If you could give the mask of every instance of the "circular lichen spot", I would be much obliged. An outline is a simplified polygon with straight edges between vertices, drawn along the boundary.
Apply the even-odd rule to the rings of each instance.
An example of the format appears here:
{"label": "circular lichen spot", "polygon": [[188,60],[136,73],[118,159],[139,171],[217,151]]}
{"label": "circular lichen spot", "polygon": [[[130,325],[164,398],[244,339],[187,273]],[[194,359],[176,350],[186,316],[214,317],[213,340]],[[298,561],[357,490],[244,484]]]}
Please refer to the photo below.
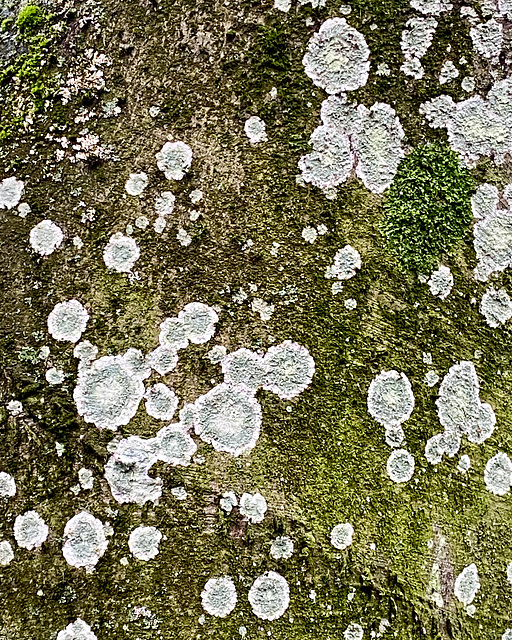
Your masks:
{"label": "circular lichen spot", "polygon": [[388,249],[397,257],[403,268],[428,271],[436,266],[441,256],[449,252],[464,236],[472,220],[471,197],[475,189],[475,183],[470,171],[460,164],[459,156],[444,144],[438,143],[417,147],[401,161],[394,181],[384,197],[384,214],[380,227]]}

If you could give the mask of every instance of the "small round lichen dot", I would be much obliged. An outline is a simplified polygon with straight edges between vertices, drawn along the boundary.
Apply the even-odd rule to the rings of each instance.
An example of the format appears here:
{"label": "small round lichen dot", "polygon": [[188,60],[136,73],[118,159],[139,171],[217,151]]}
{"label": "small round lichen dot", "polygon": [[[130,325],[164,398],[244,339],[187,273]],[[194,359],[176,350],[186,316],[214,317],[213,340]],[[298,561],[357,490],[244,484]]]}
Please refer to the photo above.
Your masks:
{"label": "small round lichen dot", "polygon": [[59,341],[68,341],[74,343],[78,341],[85,330],[89,319],[89,314],[83,305],[78,301],[74,299],[57,304],[48,316],[47,324],[50,335],[55,339]]}
{"label": "small round lichen dot", "polygon": [[362,640],[364,633],[363,629],[360,624],[354,623],[350,623],[343,633],[344,640]]}
{"label": "small round lichen dot", "polygon": [[16,517],[14,524],[14,537],[19,546],[31,550],[40,547],[46,540],[48,536],[49,528],[41,517],[37,512],[32,510]]}
{"label": "small round lichen dot", "polygon": [[284,559],[288,559],[292,557],[294,550],[294,545],[293,541],[290,537],[286,536],[280,536],[273,540],[271,545],[270,552],[271,557],[277,560]]}
{"label": "small round lichen dot", "polygon": [[14,555],[12,547],[10,543],[6,540],[2,540],[0,543],[0,566],[7,566],[14,559]]}
{"label": "small round lichen dot", "polygon": [[412,478],[415,466],[414,458],[410,453],[403,449],[395,449],[388,458],[387,465],[387,471],[388,475],[393,482],[398,483],[406,482]]}
{"label": "small round lichen dot", "polygon": [[5,472],[0,472],[0,498],[8,498],[13,497],[16,493],[16,486],[15,479],[9,474]]}
{"label": "small round lichen dot", "polygon": [[224,618],[232,612],[236,605],[237,601],[237,597],[236,588],[231,577],[225,576],[218,578],[212,578],[207,581],[201,594],[201,599],[204,610],[212,616]]}
{"label": "small round lichen dot", "polygon": [[112,235],[103,252],[103,258],[107,267],[119,273],[129,273],[140,256],[140,251],[134,239],[124,235],[118,232]]}
{"label": "small round lichen dot", "polygon": [[335,548],[339,550],[343,550],[347,548],[352,544],[353,538],[354,530],[353,526],[349,523],[342,523],[335,526],[332,530],[330,536],[331,543]]}
{"label": "small round lichen dot", "polygon": [[263,520],[267,509],[267,503],[264,497],[258,492],[254,494],[244,493],[243,494],[240,499],[240,511],[241,515],[247,517],[251,523],[258,523]]}
{"label": "small round lichen dot", "polygon": [[128,179],[125,184],[125,188],[127,193],[132,196],[140,196],[148,184],[149,180],[147,175],[144,171],[140,173],[131,173]]}
{"label": "small round lichen dot", "polygon": [[50,220],[43,220],[30,231],[29,239],[32,249],[41,256],[47,256],[54,252],[62,243],[64,236],[60,227]]}
{"label": "small round lichen dot", "polygon": [[285,578],[276,572],[270,571],[256,578],[249,591],[248,598],[254,613],[258,618],[271,621],[277,619],[283,615],[289,605],[290,598],[289,585]]}
{"label": "small round lichen dot", "polygon": [[79,617],[75,622],[70,624],[63,630],[58,633],[56,640],[98,640],[96,635],[92,631],[91,627]]}
{"label": "small round lichen dot", "polygon": [[131,552],[137,559],[145,561],[155,558],[159,551],[158,547],[162,537],[161,532],[156,528],[152,526],[139,526],[131,532],[128,543]]}
{"label": "small round lichen dot", "polygon": [[83,511],[69,520],[65,526],[64,531],[64,542],[62,550],[65,559],[71,566],[78,567],[84,567],[88,571],[92,571],[99,560],[106,551],[108,544],[105,534],[103,523],[88,512]]}
{"label": "small round lichen dot", "polygon": [[454,587],[454,594],[460,602],[467,606],[472,602],[476,595],[476,594],[480,587],[478,572],[476,565],[473,563],[470,565],[465,567],[456,579]]}

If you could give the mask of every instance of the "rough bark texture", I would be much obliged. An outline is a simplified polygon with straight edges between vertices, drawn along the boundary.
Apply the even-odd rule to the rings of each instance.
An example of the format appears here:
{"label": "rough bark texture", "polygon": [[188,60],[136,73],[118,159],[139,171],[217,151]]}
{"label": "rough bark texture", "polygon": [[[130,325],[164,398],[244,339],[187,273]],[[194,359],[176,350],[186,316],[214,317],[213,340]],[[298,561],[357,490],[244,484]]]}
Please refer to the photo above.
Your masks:
{"label": "rough bark texture", "polygon": [[[511,624],[512,585],[506,579],[506,566],[512,559],[510,495],[494,496],[484,485],[484,465],[497,451],[512,451],[512,415],[510,405],[512,335],[509,328],[490,329],[477,308],[485,287],[474,279],[475,256],[471,232],[444,261],[453,271],[456,286],[443,302],[389,254],[379,230],[383,201],[352,177],[331,201],[317,188],[296,184],[298,158],[307,152],[325,94],[307,78],[301,61],[310,38],[328,17],[343,15],[345,5],[333,0],[318,9],[294,3],[287,14],[262,1],[72,0],[42,6],[43,22],[21,37],[18,4],[3,7],[1,114],[0,179],[14,175],[25,183],[23,199],[32,209],[24,219],[14,210],[1,210],[0,469],[16,478],[17,494],[0,505],[0,538],[11,541],[15,560],[0,569],[0,639],[51,639],[78,617],[88,622],[99,640],[226,638],[275,638],[280,640],[339,639],[351,621],[362,625],[364,637],[498,639]],[[91,317],[84,337],[99,347],[101,357],[136,347],[146,353],[158,346],[159,324],[196,300],[218,308],[220,319],[213,340],[181,351],[178,367],[163,379],[178,393],[181,407],[222,381],[221,369],[205,357],[211,347],[266,349],[287,339],[308,347],[317,365],[312,384],[293,401],[259,390],[263,427],[255,449],[239,457],[217,452],[197,438],[199,457],[188,467],[154,464],[150,474],[163,480],[162,499],[141,506],[117,504],[103,475],[114,433],[83,422],[72,399],[78,371],[72,345],[50,338],[46,318],[57,302],[75,298],[86,306]],[[444,92],[462,101],[461,77],[474,74],[484,91],[492,81],[490,64],[475,55],[460,7],[441,15],[432,46],[424,58],[425,77],[416,82],[402,73],[401,30],[415,12],[405,0],[351,0],[347,21],[364,35],[371,52],[370,80],[349,98],[368,107],[382,101],[394,107],[405,131],[404,150],[447,137],[443,130],[429,128],[418,111],[421,103]],[[426,440],[441,430],[435,404],[438,389],[422,382],[430,368],[442,376],[461,359],[475,362],[483,400],[493,406],[498,424],[492,437],[479,446],[463,440],[459,455],[431,466],[423,456]],[[405,371],[414,389],[415,409],[403,428],[417,467],[411,481],[396,485],[387,476],[384,431],[367,412],[369,382],[382,370]],[[91,574],[68,565],[61,552],[65,523],[83,509],[112,526],[108,549]],[[280,572],[290,584],[290,606],[282,617],[270,623],[254,616],[246,595],[255,578],[270,569]],[[133,278],[107,270],[101,254],[109,238],[129,225],[142,253]],[[208,578],[232,575],[239,595],[236,609],[223,620],[204,614],[200,594]],[[167,181],[154,157],[167,140],[183,140],[194,150],[192,166],[182,181]],[[33,552],[16,546],[12,532],[16,515],[34,508],[50,526],[49,539]],[[337,250],[348,243],[361,252],[363,268],[334,296],[325,274]],[[269,506],[262,524],[248,524],[236,507],[229,515],[218,506],[222,492],[263,493]],[[65,232],[64,245],[47,257],[38,257],[27,242],[31,228],[48,217]],[[129,533],[141,524],[157,526],[164,536],[155,560],[137,561],[128,550]],[[454,596],[454,578],[474,561],[482,583],[471,616]],[[64,105],[62,95],[71,73],[83,79],[92,62],[87,50],[105,54],[104,88],[86,80]],[[176,195],[176,207],[161,235],[153,230],[155,196],[168,189]],[[137,415],[118,433],[151,438],[165,423],[147,416],[142,402]],[[478,182],[509,183],[510,165],[483,160],[472,170]],[[353,523],[354,544],[342,552],[330,546],[329,532],[339,522]],[[254,114],[266,121],[268,142],[252,145],[243,131],[246,119]],[[290,535],[296,550],[290,560],[272,560],[269,546],[277,535]],[[445,58],[458,62],[463,55],[468,61],[457,80],[439,87],[438,75]],[[126,195],[125,183],[130,173],[146,171],[150,183],[139,198]],[[86,128],[108,152],[86,149],[86,158],[74,160]],[[73,492],[82,466],[94,471],[94,489]],[[44,373],[53,365],[67,374],[62,385],[49,386]],[[300,234],[307,225],[329,229],[310,245]],[[256,298],[275,306],[265,322],[251,305]],[[465,475],[456,469],[459,456],[468,453],[472,469]],[[511,291],[511,271],[500,273],[499,286]],[[19,416],[5,409],[13,398],[24,405]],[[115,99],[120,112],[106,118],[104,106]],[[189,497],[177,501],[170,489],[183,485]],[[185,247],[176,237],[181,227],[193,238]],[[194,205],[188,196],[193,189],[201,189],[205,197]],[[383,61],[392,69],[388,77],[374,73]],[[506,43],[498,74],[507,76]],[[146,230],[134,225],[141,214],[150,218]],[[355,311],[344,307],[348,297],[358,301]],[[432,352],[433,365],[423,364],[423,352]],[[39,348],[47,345],[51,354],[42,360]]]}

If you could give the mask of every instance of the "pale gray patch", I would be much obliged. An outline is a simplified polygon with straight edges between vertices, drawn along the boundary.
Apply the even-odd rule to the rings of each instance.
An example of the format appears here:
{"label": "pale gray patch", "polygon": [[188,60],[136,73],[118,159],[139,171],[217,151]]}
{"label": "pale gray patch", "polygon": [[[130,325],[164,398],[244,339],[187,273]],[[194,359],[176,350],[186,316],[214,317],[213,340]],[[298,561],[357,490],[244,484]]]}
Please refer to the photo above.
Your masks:
{"label": "pale gray patch", "polygon": [[322,102],[320,116],[324,126],[342,131],[348,135],[352,134],[359,122],[360,116],[357,110],[357,105],[348,102],[345,92],[337,95],[331,95]]}
{"label": "pale gray patch", "polygon": [[466,453],[460,457],[457,467],[457,469],[462,473],[466,473],[471,467],[471,462],[469,457]]}
{"label": "pale gray patch", "polygon": [[172,318],[166,318],[160,325],[159,341],[162,346],[175,352],[179,350],[184,349],[189,345],[186,328],[183,320],[177,316]]}
{"label": "pale gray patch", "polygon": [[512,640],[512,629],[506,629],[502,636],[502,640]]}
{"label": "pale gray patch", "polygon": [[16,493],[16,484],[15,480],[11,475],[7,473],[2,471],[0,474],[0,498],[8,498],[13,497]]}
{"label": "pale gray patch", "polygon": [[349,177],[352,171],[354,163],[354,158],[348,136],[340,130],[331,127],[319,126],[313,132],[309,141],[313,148],[312,152],[303,156],[299,159],[298,166],[301,172],[301,176],[305,183],[309,183],[321,189],[331,189],[345,182]]}
{"label": "pale gray patch", "polygon": [[413,476],[415,465],[414,457],[404,449],[394,449],[392,452],[387,461],[387,473],[391,480],[396,483],[401,483],[409,481]]}
{"label": "pale gray patch", "polygon": [[237,595],[235,586],[231,577],[225,576],[218,578],[210,578],[205,585],[201,594],[201,598],[203,609],[212,616],[223,618],[230,614],[235,607],[237,602]]}
{"label": "pale gray patch", "polygon": [[267,503],[264,497],[258,492],[254,494],[244,493],[243,494],[240,499],[240,511],[241,515],[247,518],[253,524],[261,522],[264,518],[267,508]]}
{"label": "pale gray patch", "polygon": [[146,404],[145,402],[146,412],[152,417],[162,420],[171,420],[178,406],[179,400],[174,391],[162,383],[157,383],[149,388],[146,392]]}
{"label": "pale gray patch", "polygon": [[349,298],[344,301],[344,305],[347,310],[352,310],[356,309],[357,305],[357,301],[356,300],[352,298]]}
{"label": "pale gray patch", "polygon": [[455,580],[454,593],[457,599],[466,606],[472,602],[476,595],[476,594],[480,587],[478,572],[476,565],[474,563],[462,569],[463,570]]}
{"label": "pale gray patch", "polygon": [[51,336],[58,341],[69,341],[73,343],[77,342],[86,328],[89,319],[89,315],[85,308],[79,301],[73,299],[57,304],[49,315],[47,320],[48,330]]}
{"label": "pale gray patch", "polygon": [[387,428],[400,425],[408,419],[412,413],[414,406],[414,396],[411,385],[406,375],[393,370],[389,371],[383,371],[374,378],[371,383],[368,391],[367,404],[369,413],[378,423]]}
{"label": "pale gray patch", "polygon": [[181,424],[173,424],[162,428],[157,434],[155,439],[156,449],[156,454],[159,460],[177,466],[188,466],[192,457],[197,450],[197,446],[189,434],[186,427]]}
{"label": "pale gray patch", "polygon": [[354,90],[365,85],[368,79],[370,65],[369,60],[370,52],[365,39],[362,34],[350,26],[344,18],[332,18],[325,21],[321,26],[318,33],[314,34],[308,44],[307,51],[303,59],[306,74],[313,80],[314,84],[322,88],[329,94],[337,94],[344,91]]}
{"label": "pale gray patch", "polygon": [[431,370],[425,374],[424,381],[427,386],[432,387],[436,385],[439,381],[439,376],[435,371]]}
{"label": "pale gray patch", "polygon": [[174,369],[178,362],[178,356],[175,351],[162,346],[160,346],[148,354],[147,361],[151,368],[161,375],[165,375]]}
{"label": "pale gray patch", "polygon": [[114,430],[119,426],[128,424],[137,411],[140,402],[144,394],[144,386],[140,378],[135,377],[121,356],[105,356],[92,363],[90,367],[79,368],[77,385],[73,394],[79,415],[87,422],[95,424],[100,429],[106,428]]}
{"label": "pale gray patch", "polygon": [[130,436],[117,444],[105,467],[104,475],[110,487],[113,497],[120,503],[135,503],[142,505],[149,501],[155,502],[160,498],[162,491],[162,482],[160,478],[152,479],[148,473],[152,465],[156,463],[158,446],[157,439],[144,440],[136,436]]}
{"label": "pale gray patch", "polygon": [[12,560],[14,559],[14,555],[12,547],[10,543],[6,540],[2,540],[0,543],[0,566],[5,566],[9,565]]}
{"label": "pale gray patch", "polygon": [[442,264],[438,270],[432,273],[428,282],[429,287],[432,294],[433,295],[443,300],[450,294],[454,283],[454,279],[450,269]]}
{"label": "pale gray patch", "polygon": [[481,443],[492,434],[496,420],[494,413],[490,405],[481,403],[479,396],[479,383],[473,363],[468,361],[463,361],[451,367],[440,385],[439,396],[436,402],[439,419],[447,435],[453,434],[459,440],[465,434],[471,442]]}
{"label": "pale gray patch", "polygon": [[402,32],[400,45],[406,61],[420,60],[426,54],[432,43],[433,39],[438,23],[434,18],[415,16],[406,22],[406,27]]}
{"label": "pale gray patch", "polygon": [[361,269],[361,257],[358,251],[349,245],[347,245],[335,253],[334,261],[332,265],[328,267],[325,274],[326,278],[335,278],[339,280],[343,280],[348,279],[356,275],[357,270]]}
{"label": "pale gray patch", "polygon": [[231,387],[223,383],[213,388],[206,394],[199,397],[195,403],[195,409],[194,426],[196,434],[204,441],[210,444],[218,451],[225,451],[237,456],[254,448],[260,432],[262,417],[261,407],[255,398],[243,387]]}
{"label": "pale gray patch", "polygon": [[155,558],[159,551],[159,544],[162,538],[162,534],[156,527],[150,526],[139,526],[131,532],[128,543],[131,553],[139,560],[147,561]]}
{"label": "pale gray patch", "polygon": [[443,65],[438,79],[439,79],[440,86],[455,79],[459,76],[459,71],[451,60],[447,60]]}
{"label": "pale gray patch", "polygon": [[512,263],[512,210],[497,209],[482,220],[477,222],[473,227],[474,239],[474,246],[478,262],[474,272],[476,280],[486,281],[492,273],[503,271]]}
{"label": "pale gray patch", "polygon": [[82,511],[69,520],[64,529],[64,542],[62,550],[65,559],[71,566],[78,567],[84,567],[88,572],[92,571],[99,560],[107,550],[108,542],[105,535],[103,523],[88,512]]}
{"label": "pale gray patch", "polygon": [[112,235],[103,252],[103,257],[105,264],[108,268],[120,273],[130,273],[135,263],[140,257],[140,251],[134,239],[124,235],[118,232]]}
{"label": "pale gray patch", "polygon": [[238,505],[238,501],[236,495],[233,491],[229,491],[223,493],[219,503],[221,508],[227,513],[231,513],[232,509]]}
{"label": "pale gray patch", "polygon": [[472,211],[474,218],[478,220],[482,220],[495,213],[498,207],[499,199],[498,190],[496,186],[488,184],[482,184],[477,189],[471,199]]}
{"label": "pale gray patch", "polygon": [[93,361],[96,357],[98,353],[98,348],[89,341],[85,340],[77,344],[74,349],[73,353],[74,357],[84,362],[89,362]]}
{"label": "pale gray patch", "polygon": [[183,486],[179,486],[171,489],[171,494],[178,500],[183,500],[187,499],[188,495],[184,487]]}
{"label": "pale gray patch", "polygon": [[507,566],[506,573],[507,577],[507,581],[511,584],[512,584],[512,562],[510,562]]}
{"label": "pale gray patch", "polygon": [[288,536],[279,536],[273,540],[271,545],[270,552],[271,557],[277,560],[288,559],[292,557],[294,550],[294,544],[292,539]]}
{"label": "pale gray patch", "polygon": [[219,319],[218,315],[213,308],[203,303],[193,302],[186,305],[178,315],[178,319],[184,323],[185,330],[185,334],[189,341],[194,344],[203,344],[209,341],[214,335],[216,328],[215,326]]}
{"label": "pale gray patch", "polygon": [[484,477],[486,488],[492,493],[501,496],[505,495],[509,492],[512,481],[512,463],[509,457],[504,452],[499,452],[489,460],[485,466]]}
{"label": "pale gray patch", "polygon": [[249,349],[241,348],[224,357],[221,362],[222,371],[224,376],[224,382],[230,385],[243,385],[251,392],[255,393],[264,384],[265,380],[266,371],[263,358]]}
{"label": "pale gray patch", "polygon": [[266,372],[266,378],[263,388],[276,394],[282,399],[290,399],[296,397],[308,387],[312,380],[315,369],[315,363],[308,350],[297,343],[287,340],[280,344],[272,347],[268,350],[263,360]]}
{"label": "pale gray patch", "polygon": [[158,169],[164,172],[165,176],[168,180],[181,180],[190,167],[193,155],[192,150],[188,145],[180,141],[175,142],[166,142],[160,151],[156,155]]}
{"label": "pale gray patch", "polygon": [[46,540],[48,536],[49,529],[45,522],[37,512],[32,510],[16,517],[14,524],[14,536],[17,543],[20,547],[30,550],[40,547]]}
{"label": "pale gray patch", "polygon": [[512,301],[506,292],[502,289],[497,290],[490,286],[483,295],[480,307],[480,312],[485,318],[487,323],[490,327],[495,328],[506,323],[512,316]]}
{"label": "pale gray patch", "polygon": [[176,199],[173,193],[169,191],[164,191],[156,198],[155,203],[155,210],[158,216],[163,218],[167,216],[172,214],[175,206],[175,201]]}
{"label": "pale gray patch", "polygon": [[93,474],[91,470],[86,468],[81,468],[78,473],[79,482],[82,489],[87,490],[91,490],[94,485],[94,479]]}
{"label": "pale gray patch", "polygon": [[283,12],[287,13],[291,7],[291,0],[274,0],[274,8]]}
{"label": "pale gray patch", "polygon": [[45,256],[52,254],[55,250],[61,246],[64,236],[61,228],[51,220],[44,220],[31,229],[29,236],[29,241],[33,250],[40,255]]}
{"label": "pale gray patch", "polygon": [[14,177],[4,178],[0,183],[0,209],[11,209],[19,204],[24,188],[24,183],[20,180],[18,180]]}
{"label": "pale gray patch", "polygon": [[473,76],[467,76],[463,78],[461,83],[461,87],[464,91],[468,93],[472,93],[475,89],[476,84]]}
{"label": "pale gray patch", "polygon": [[252,116],[244,123],[244,130],[252,145],[259,143],[268,141],[268,139],[266,132],[266,127],[265,123],[262,119],[257,116]]}
{"label": "pale gray patch", "polygon": [[23,412],[23,406],[21,402],[17,400],[10,400],[6,405],[7,410],[15,417],[19,415]]}
{"label": "pale gray patch", "polygon": [[430,438],[427,442],[425,448],[425,457],[430,464],[435,465],[441,462],[444,455],[446,453],[444,445],[443,433],[439,433]]}
{"label": "pale gray patch", "polygon": [[283,615],[289,605],[289,589],[288,582],[279,574],[273,571],[269,571],[256,579],[250,589],[248,596],[253,612],[258,618],[271,621],[277,619]]}
{"label": "pale gray patch", "polygon": [[139,173],[130,173],[129,177],[125,184],[125,189],[128,194],[132,196],[137,196],[141,195],[144,190],[147,186],[149,181],[147,174],[144,172]]}
{"label": "pale gray patch", "polygon": [[75,622],[68,625],[65,630],[59,632],[56,640],[98,640],[96,635],[92,631],[90,626],[81,619],[79,617]]}
{"label": "pale gray patch", "polygon": [[54,367],[52,367],[45,372],[45,378],[47,382],[51,385],[57,385],[62,383],[65,379],[65,375],[63,371]]}
{"label": "pale gray patch", "polygon": [[452,117],[456,109],[456,104],[450,96],[445,95],[441,95],[422,104],[419,109],[420,113],[425,116],[431,128],[446,128]]}
{"label": "pale gray patch", "polygon": [[495,62],[499,61],[499,57],[502,49],[503,41],[503,26],[493,18],[485,23],[478,24],[470,29],[470,35],[475,51],[483,57],[491,60]]}
{"label": "pale gray patch", "polygon": [[453,4],[447,0],[411,0],[410,4],[412,8],[417,10],[424,14],[431,15],[438,15],[444,12],[450,11],[453,7]]}
{"label": "pale gray patch", "polygon": [[393,448],[400,447],[405,441],[405,434],[401,426],[394,426],[390,427],[387,427],[385,433],[385,440],[387,445]]}
{"label": "pale gray patch", "polygon": [[332,530],[330,535],[330,539],[332,546],[338,550],[343,550],[352,545],[353,539],[354,530],[353,526],[349,523],[343,523],[335,526]]}
{"label": "pale gray patch", "polygon": [[129,348],[122,357],[123,362],[126,366],[127,370],[136,378],[142,380],[148,378],[151,374],[151,368],[142,352],[140,350],[133,348]]}
{"label": "pale gray patch", "polygon": [[212,364],[220,364],[226,355],[227,353],[226,347],[222,345],[216,345],[211,349],[209,350],[206,356]]}
{"label": "pale gray patch", "polygon": [[354,623],[350,623],[343,633],[344,640],[362,640],[364,633],[363,629],[360,624]]}
{"label": "pale gray patch", "polygon": [[194,425],[195,411],[194,404],[189,403],[184,405],[182,409],[180,410],[179,415],[180,422],[184,427],[188,429],[192,429]]}
{"label": "pale gray patch", "polygon": [[417,80],[421,79],[424,75],[425,71],[419,59],[413,58],[412,60],[407,60],[401,65],[400,69],[404,74]]}

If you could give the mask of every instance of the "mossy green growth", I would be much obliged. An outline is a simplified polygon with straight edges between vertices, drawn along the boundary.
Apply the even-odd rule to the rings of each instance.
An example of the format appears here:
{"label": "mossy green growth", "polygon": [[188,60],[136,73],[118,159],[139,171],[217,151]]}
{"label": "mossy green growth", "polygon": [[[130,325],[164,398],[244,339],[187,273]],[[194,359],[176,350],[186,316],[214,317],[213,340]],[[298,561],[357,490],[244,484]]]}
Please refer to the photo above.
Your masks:
{"label": "mossy green growth", "polygon": [[40,7],[35,4],[28,4],[20,10],[16,20],[16,26],[20,35],[24,38],[33,34],[45,23],[45,17]]}
{"label": "mossy green growth", "polygon": [[401,161],[394,181],[384,197],[384,216],[379,226],[388,248],[397,258],[404,268],[418,270],[428,270],[436,266],[441,256],[449,251],[464,237],[472,218],[470,198],[476,187],[475,181],[470,171],[461,165],[458,155],[442,142],[417,147]]}

